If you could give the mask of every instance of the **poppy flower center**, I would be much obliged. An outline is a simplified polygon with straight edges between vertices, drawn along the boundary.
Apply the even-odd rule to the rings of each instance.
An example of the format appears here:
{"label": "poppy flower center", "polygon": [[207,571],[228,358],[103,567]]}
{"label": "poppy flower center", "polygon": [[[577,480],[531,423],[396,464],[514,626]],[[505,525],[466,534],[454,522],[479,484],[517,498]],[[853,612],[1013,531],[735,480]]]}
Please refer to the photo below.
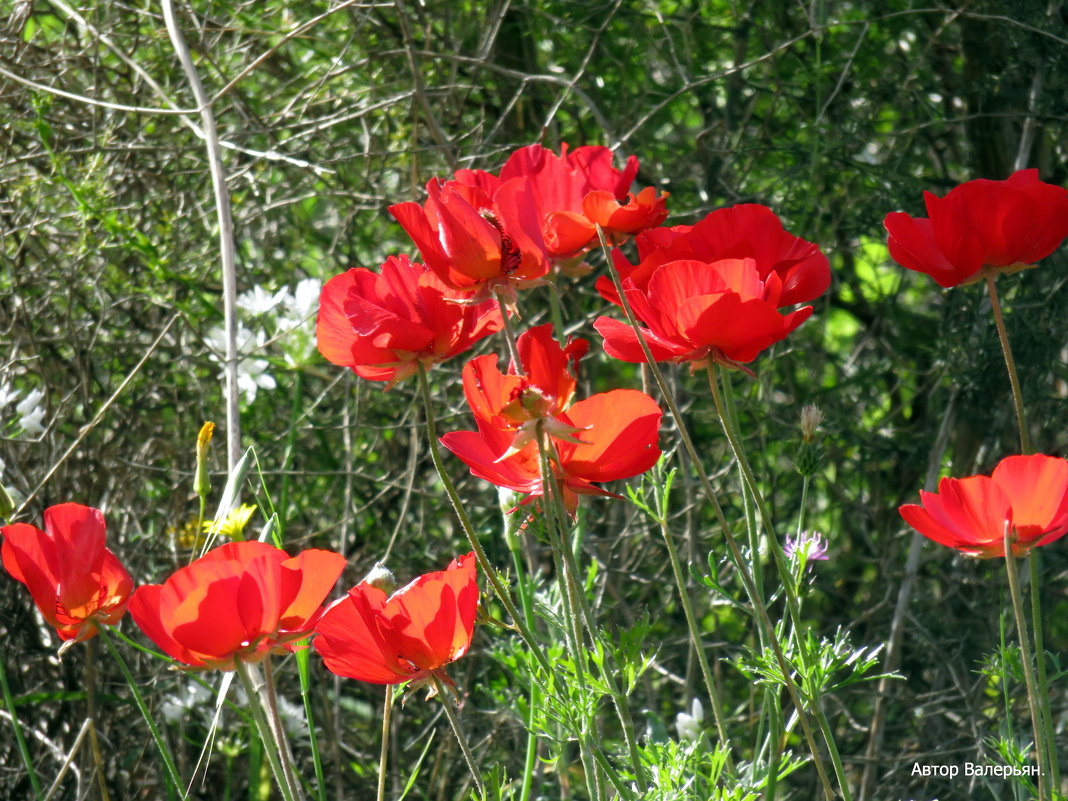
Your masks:
{"label": "poppy flower center", "polygon": [[501,248],[500,267],[503,274],[507,275],[513,272],[521,265],[522,259],[521,251],[510,236],[504,232],[503,226],[492,211],[488,209],[481,209],[478,214],[496,229],[501,241]]}

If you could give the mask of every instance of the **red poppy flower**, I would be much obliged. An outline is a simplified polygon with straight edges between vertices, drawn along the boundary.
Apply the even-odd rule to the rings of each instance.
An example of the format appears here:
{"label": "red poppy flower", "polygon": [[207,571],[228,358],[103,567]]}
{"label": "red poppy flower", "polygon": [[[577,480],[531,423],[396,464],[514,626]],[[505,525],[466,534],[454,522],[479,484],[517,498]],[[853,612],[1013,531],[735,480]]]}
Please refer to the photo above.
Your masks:
{"label": "red poppy flower", "polygon": [[478,340],[500,329],[502,323],[496,303],[468,304],[457,302],[463,295],[445,287],[433,273],[403,255],[387,259],[379,273],[357,267],[330,279],[323,287],[317,324],[318,347],[323,356],[333,363],[350,368],[359,375],[370,380],[396,382],[417,372],[420,363],[427,367],[466,351]]}
{"label": "red poppy flower", "polygon": [[657,196],[655,190],[647,189],[633,196],[628,192],[638,171],[637,157],[629,157],[623,170],[614,167],[612,151],[602,146],[584,146],[569,151],[567,143],[561,145],[560,156],[540,145],[527,146],[512,153],[497,177],[483,171],[463,170],[456,173],[456,181],[476,187],[492,195],[498,187],[515,179],[523,179],[527,185],[526,201],[534,207],[546,253],[554,260],[565,261],[579,255],[596,241],[595,223],[599,223],[610,239],[620,241],[637,232],[660,224],[667,214],[664,204],[668,194]]}
{"label": "red poppy flower", "polygon": [[424,574],[390,596],[380,588],[365,581],[350,590],[347,595],[330,606],[316,627],[315,647],[323,657],[326,668],[337,675],[370,683],[387,685],[410,681],[417,683],[427,681],[432,676],[450,683],[444,672],[445,666],[463,656],[470,647],[479,597],[474,553],[453,559],[446,570]]}
{"label": "red poppy flower", "polygon": [[589,347],[585,339],[569,340],[563,348],[553,337],[551,323],[527,330],[516,340],[522,373],[512,363],[507,374],[499,372],[496,354],[477,357],[466,363],[463,372],[463,385],[466,398],[476,418],[489,425],[514,432],[512,450],[517,450],[534,439],[539,421],[543,421],[549,434],[574,441],[574,432],[556,418],[569,407],[575,392],[578,361]]}
{"label": "red poppy flower", "polygon": [[2,563],[12,577],[26,585],[45,620],[56,629],[61,639],[79,641],[94,637],[100,624],[116,624],[124,613],[133,587],[132,579],[116,556],[105,545],[106,528],[103,514],[97,509],[73,503],[65,503],[46,509],[44,513],[45,532],[27,524],[19,523],[3,526]]}
{"label": "red poppy flower", "polygon": [[[777,302],[780,308],[808,302],[818,297],[829,287],[831,278],[828,260],[816,244],[790,234],[772,210],[760,204],[741,204],[711,212],[695,225],[650,229],[635,238],[640,262],[633,266],[619,253],[615,252],[615,262],[622,278],[629,278],[635,287],[644,290],[653,272],[662,265],[676,260],[695,260],[709,263],[725,259],[753,259],[760,279],[765,282],[774,272],[783,285]],[[612,281],[605,275],[598,280],[597,288],[606,299],[618,305],[619,301]]]}
{"label": "red poppy flower", "polygon": [[1005,525],[1009,526],[1014,555],[1025,555],[1031,548],[1047,544],[1063,536],[1068,530],[1068,460],[1036,454],[1011,456],[1002,460],[990,476],[980,475],[960,479],[942,478],[937,493],[920,492],[921,505],[910,504],[901,506],[899,511],[907,523],[929,539],[968,554],[986,558],[1004,556]]}
{"label": "red poppy flower", "polygon": [[[762,279],[752,258],[725,259],[710,263],[692,260],[675,261],[657,267],[649,277],[644,289],[638,288],[630,278],[623,282],[627,297],[637,318],[645,324],[644,335],[655,361],[691,362],[693,370],[711,361],[741,370],[765,348],[784,338],[810,316],[812,307],[804,307],[785,315],[778,312],[783,284],[778,272],[772,272]],[[629,324],[601,316],[593,325],[602,336],[606,352],[615,358],[629,362],[642,362],[646,360],[635,332]]]}
{"label": "red poppy flower", "polygon": [[[614,495],[591,483],[629,478],[650,469],[660,457],[657,441],[662,412],[656,402],[646,394],[635,390],[620,389],[595,395],[576,403],[556,417],[560,424],[577,433],[577,441],[551,437],[555,453],[553,469],[567,509],[572,514],[576,512],[579,494]],[[469,466],[473,475],[497,485],[536,497],[544,494],[537,442],[531,442],[513,453],[514,433],[476,418],[478,431],[451,432],[440,439],[443,444]]]}
{"label": "red poppy flower", "polygon": [[506,181],[516,177],[528,178],[531,197],[536,207],[547,252],[552,257],[558,259],[574,256],[590,245],[596,231],[584,212],[584,201],[592,192],[603,193],[614,203],[617,199],[625,199],[639,169],[636,156],[629,157],[623,171],[614,168],[612,152],[604,146],[585,146],[569,151],[565,142],[559,156],[540,145],[524,147],[514,152],[501,170],[500,181]]}
{"label": "red poppy flower", "polygon": [[604,231],[609,242],[619,243],[636,234],[659,225],[666,219],[668,212],[665,206],[669,193],[665,192],[658,195],[654,187],[645,187],[636,194],[630,194],[621,200],[602,190],[591,192],[583,199],[583,214],[591,225],[599,225]]}
{"label": "red poppy flower", "polygon": [[902,212],[889,213],[883,223],[889,235],[888,245],[891,257],[905,268],[927,274],[945,288],[978,281],[984,268],[1002,272],[1014,272],[1031,266],[1054,251],[1068,235],[1068,189],[1038,181],[1037,169],[1020,170],[1004,181],[979,179],[959,185],[942,198],[925,191],[924,195],[928,218],[912,217]]}
{"label": "red poppy flower", "polygon": [[175,572],[161,585],[142,585],[130,600],[130,613],[143,632],[171,657],[190,666],[233,670],[237,661],[250,662],[262,661],[270,652],[293,649],[292,643],[309,635],[324,611],[321,606],[347,562],[339,553],[313,549],[290,558],[285,551],[255,540],[224,544]]}
{"label": "red poppy flower", "polygon": [[472,299],[486,299],[499,290],[513,296],[516,288],[531,285],[547,273],[548,265],[535,208],[529,196],[529,188],[524,178],[502,182],[491,195],[483,187],[434,179],[427,185],[428,197],[423,206],[412,202],[397,204],[388,208],[417,246],[427,266],[449,287],[465,293]]}

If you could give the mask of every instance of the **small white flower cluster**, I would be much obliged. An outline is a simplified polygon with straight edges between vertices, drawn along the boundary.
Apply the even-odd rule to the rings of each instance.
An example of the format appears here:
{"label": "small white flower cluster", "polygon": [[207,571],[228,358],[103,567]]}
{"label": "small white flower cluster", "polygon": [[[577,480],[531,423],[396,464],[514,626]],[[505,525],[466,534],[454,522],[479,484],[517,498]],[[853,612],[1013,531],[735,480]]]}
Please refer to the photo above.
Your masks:
{"label": "small white flower cluster", "polygon": [[[314,348],[314,325],[310,322],[318,306],[321,288],[321,280],[308,277],[298,282],[292,289],[284,287],[273,293],[258,285],[237,296],[237,306],[242,315],[248,318],[248,325],[243,321],[239,322],[236,340],[239,357],[238,368],[238,388],[243,399],[250,403],[255,400],[259,389],[272,390],[278,384],[269,372],[270,362],[265,358],[254,354],[261,352],[270,344],[279,344],[288,365],[297,366],[305,362]],[[207,343],[221,361],[225,359],[226,339],[224,326],[218,325],[208,332]]]}
{"label": "small white flower cluster", "polygon": [[240,310],[251,317],[263,317],[274,312],[273,327],[280,332],[285,332],[303,324],[317,308],[321,290],[321,281],[313,277],[300,280],[291,291],[288,287],[284,287],[272,294],[260,285],[237,296],[237,305]]}
{"label": "small white flower cluster", "polygon": [[13,389],[6,383],[0,383],[0,415],[10,403],[15,402],[15,412],[18,418],[18,426],[22,432],[29,436],[38,436],[46,430],[43,420],[47,410],[42,403],[45,397],[44,391],[39,389],[32,389],[19,401],[19,392]]}

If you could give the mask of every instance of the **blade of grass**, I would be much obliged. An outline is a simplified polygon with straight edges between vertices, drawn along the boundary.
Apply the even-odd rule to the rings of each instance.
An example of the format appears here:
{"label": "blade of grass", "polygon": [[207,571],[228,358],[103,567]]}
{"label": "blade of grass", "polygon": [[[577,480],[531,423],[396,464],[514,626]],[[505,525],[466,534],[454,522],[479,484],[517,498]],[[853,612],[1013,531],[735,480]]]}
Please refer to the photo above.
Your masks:
{"label": "blade of grass", "polygon": [[188,795],[184,789],[173,758],[167,745],[153,719],[135,680],[119,650],[114,645],[108,631],[101,627],[99,633],[109,652],[118,665],[131,691],[132,696],[148,727],[164,765],[168,781],[172,784],[183,801],[188,801]]}
{"label": "blade of grass", "polygon": [[9,714],[17,745],[23,764],[26,769],[35,797],[40,798],[43,790],[36,770],[16,712],[15,702],[10,689],[3,658],[0,658],[0,689],[2,689],[5,705]]}

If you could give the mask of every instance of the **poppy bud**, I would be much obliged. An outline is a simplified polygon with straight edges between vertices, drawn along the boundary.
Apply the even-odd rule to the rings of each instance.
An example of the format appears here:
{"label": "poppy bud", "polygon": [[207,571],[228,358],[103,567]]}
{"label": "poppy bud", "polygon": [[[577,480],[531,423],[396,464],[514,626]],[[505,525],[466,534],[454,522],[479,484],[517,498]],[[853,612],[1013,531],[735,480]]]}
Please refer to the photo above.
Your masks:
{"label": "poppy bud", "polygon": [[361,582],[377,588],[388,594],[392,594],[397,588],[398,584],[395,575],[381,562],[377,562],[364,578]]}

